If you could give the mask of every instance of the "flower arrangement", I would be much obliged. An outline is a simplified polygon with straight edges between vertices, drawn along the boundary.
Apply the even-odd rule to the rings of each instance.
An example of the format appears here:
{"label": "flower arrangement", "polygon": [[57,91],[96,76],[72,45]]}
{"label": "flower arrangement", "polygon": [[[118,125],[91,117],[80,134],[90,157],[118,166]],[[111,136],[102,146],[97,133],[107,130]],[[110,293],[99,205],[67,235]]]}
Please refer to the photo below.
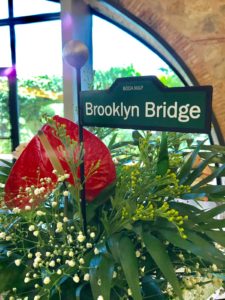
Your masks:
{"label": "flower arrangement", "polygon": [[[53,300],[82,299],[111,300],[128,299],[206,299],[217,290],[223,287],[225,259],[224,251],[225,237],[223,229],[225,220],[215,218],[225,210],[225,186],[213,185],[211,181],[224,175],[225,148],[221,146],[206,146],[202,142],[192,146],[186,135],[176,133],[155,135],[150,132],[134,132],[132,140],[124,146],[116,144],[114,135],[109,144],[115,153],[117,178],[86,203],[87,229],[85,233],[79,195],[83,187],[79,177],[79,167],[82,162],[83,150],[75,139],[68,136],[68,129],[54,119],[48,119],[48,124],[54,131],[54,135],[63,145],[60,149],[60,159],[69,165],[63,175],[54,169],[52,175],[41,177],[37,169],[36,184],[23,186],[10,205],[4,187],[10,177],[11,163],[4,161],[4,165],[0,170],[1,182],[0,275],[0,292],[4,299],[49,299]],[[98,171],[101,165],[101,160],[90,166],[86,182],[93,176],[99,176]],[[201,207],[202,199],[219,203],[216,207],[206,210]],[[206,168],[210,168],[211,172],[202,176]],[[196,158],[201,159],[196,165]],[[69,180],[72,173],[73,181]]]}

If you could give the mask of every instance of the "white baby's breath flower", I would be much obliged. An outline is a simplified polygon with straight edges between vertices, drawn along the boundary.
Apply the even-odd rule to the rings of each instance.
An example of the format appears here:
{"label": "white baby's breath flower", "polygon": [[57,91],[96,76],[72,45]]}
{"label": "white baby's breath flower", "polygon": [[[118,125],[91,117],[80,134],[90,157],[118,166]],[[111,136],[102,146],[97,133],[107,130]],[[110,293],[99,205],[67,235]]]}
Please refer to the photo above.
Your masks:
{"label": "white baby's breath flower", "polygon": [[17,207],[15,207],[14,209],[13,207],[13,211],[12,209],[13,213],[17,213],[15,214],[20,213],[21,209]]}
{"label": "white baby's breath flower", "polygon": [[42,256],[41,252],[37,251],[35,254],[36,257],[40,258]]}
{"label": "white baby's breath flower", "polygon": [[70,256],[68,257],[73,257],[74,256],[74,252],[73,251],[69,251],[68,255]]}
{"label": "white baby's breath flower", "polygon": [[101,295],[99,295],[97,299],[98,300],[104,300],[103,296]]}
{"label": "white baby's breath flower", "polygon": [[33,256],[33,254],[32,253],[28,253],[27,257],[30,258],[34,257]]}
{"label": "white baby's breath flower", "polygon": [[7,257],[10,257],[12,255],[12,251],[7,251]]}
{"label": "white baby's breath flower", "polygon": [[56,232],[58,233],[63,231],[63,223],[61,222],[57,222],[57,227]]}
{"label": "white baby's breath flower", "polygon": [[34,286],[36,289],[39,288],[39,284],[35,284]]}
{"label": "white baby's breath flower", "polygon": [[73,243],[73,240],[72,235],[68,234],[70,235],[67,235],[68,244],[69,243]]}
{"label": "white baby's breath flower", "polygon": [[12,295],[11,297],[10,295],[9,300],[15,300],[15,299]]}
{"label": "white baby's breath flower", "polygon": [[46,212],[44,212],[40,210],[39,209],[36,213],[37,216],[42,216],[46,215]]}
{"label": "white baby's breath flower", "polygon": [[85,239],[85,237],[82,233],[78,235],[77,238],[78,242],[82,243]]}
{"label": "white baby's breath flower", "polygon": [[46,257],[52,256],[51,255],[51,253],[47,251],[45,255],[46,255]]}
{"label": "white baby's breath flower", "polygon": [[62,270],[60,269],[58,269],[57,272],[58,275],[61,275],[62,274]]}
{"label": "white baby's breath flower", "polygon": [[117,272],[115,270],[113,273],[113,278],[116,278],[117,276]]}
{"label": "white baby's breath flower", "polygon": [[66,217],[64,217],[63,220],[63,222],[66,222],[64,223],[68,222],[68,218]]}
{"label": "white baby's breath flower", "polygon": [[40,296],[38,295],[37,294],[34,298],[34,300],[40,300]]}
{"label": "white baby's breath flower", "polygon": [[67,260],[67,264],[71,267],[74,267],[75,265],[75,261],[73,260]]}
{"label": "white baby's breath flower", "polygon": [[0,239],[5,239],[6,237],[6,233],[4,232],[0,232]]}
{"label": "white baby's breath flower", "polygon": [[79,261],[80,264],[84,264],[85,262],[83,258],[80,258]]}
{"label": "white baby's breath flower", "polygon": [[68,191],[64,191],[63,194],[63,196],[68,196],[69,194],[69,192]]}
{"label": "white baby's breath flower", "polygon": [[51,267],[55,267],[55,261],[53,260],[49,262],[49,266]]}
{"label": "white baby's breath flower", "polygon": [[75,283],[79,283],[80,279],[78,275],[76,275],[78,274],[74,275],[73,280]]}
{"label": "white baby's breath flower", "polygon": [[14,262],[16,266],[20,266],[22,261],[21,259],[16,259]]}
{"label": "white baby's breath flower", "polygon": [[37,230],[33,232],[33,235],[37,237],[39,235],[39,231]]}
{"label": "white baby's breath flower", "polygon": [[57,202],[55,200],[54,202],[53,200],[52,205],[53,208],[57,206]]}
{"label": "white baby's breath flower", "polygon": [[30,231],[34,231],[35,230],[35,226],[34,225],[30,225],[28,229]]}
{"label": "white baby's breath flower", "polygon": [[94,254],[97,255],[99,254],[99,252],[98,248],[95,248],[94,250]]}
{"label": "white baby's breath flower", "polygon": [[27,211],[31,210],[31,206],[27,205],[25,207],[26,212]]}
{"label": "white baby's breath flower", "polygon": [[89,273],[86,273],[84,276],[84,281],[89,281],[90,277]]}
{"label": "white baby's breath flower", "polygon": [[36,195],[36,196],[40,194],[40,189],[38,188],[37,187],[34,191],[34,195]]}
{"label": "white baby's breath flower", "polygon": [[30,282],[30,278],[26,277],[25,276],[24,283],[26,283]]}
{"label": "white baby's breath flower", "polygon": [[91,232],[90,235],[91,238],[95,238],[95,232]]}
{"label": "white baby's breath flower", "polygon": [[130,288],[127,290],[129,296],[133,295],[132,294],[132,292]]}
{"label": "white baby's breath flower", "polygon": [[48,276],[44,278],[43,282],[46,286],[47,285],[49,284],[51,280],[50,277],[48,277]]}
{"label": "white baby's breath flower", "polygon": [[86,243],[86,248],[92,248],[92,243]]}
{"label": "white baby's breath flower", "polygon": [[1,183],[0,184],[0,188],[4,188],[5,186],[5,184]]}
{"label": "white baby's breath flower", "polygon": [[137,258],[141,256],[140,250],[139,252],[138,249],[135,253],[135,254]]}

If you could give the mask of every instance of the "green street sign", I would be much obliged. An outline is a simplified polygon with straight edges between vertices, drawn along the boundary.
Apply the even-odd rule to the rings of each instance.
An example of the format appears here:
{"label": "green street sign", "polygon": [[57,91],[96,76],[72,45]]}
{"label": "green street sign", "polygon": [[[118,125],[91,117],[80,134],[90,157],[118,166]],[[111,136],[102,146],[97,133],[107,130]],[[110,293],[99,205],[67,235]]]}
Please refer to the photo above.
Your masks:
{"label": "green street sign", "polygon": [[212,103],[212,86],[167,88],[155,76],[150,76],[138,77],[118,78],[108,90],[98,91],[89,91],[81,92],[81,125],[89,126],[121,128],[142,129],[165,131],[191,132],[196,133],[209,133],[211,125]]}

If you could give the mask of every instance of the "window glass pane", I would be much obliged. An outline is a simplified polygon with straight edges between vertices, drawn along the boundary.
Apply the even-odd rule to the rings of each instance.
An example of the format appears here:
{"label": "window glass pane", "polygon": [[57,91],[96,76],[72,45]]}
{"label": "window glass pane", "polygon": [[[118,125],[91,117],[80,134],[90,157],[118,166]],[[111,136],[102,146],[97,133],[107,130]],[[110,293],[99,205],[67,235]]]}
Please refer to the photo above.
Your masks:
{"label": "window glass pane", "polygon": [[11,54],[10,41],[10,37],[9,26],[0,26],[0,67],[7,67],[11,66]]}
{"label": "window glass pane", "polygon": [[3,154],[10,153],[11,151],[10,122],[9,118],[8,101],[9,95],[8,82],[8,78],[6,77],[0,77],[0,121],[1,119],[0,126],[0,155]]}
{"label": "window glass pane", "polygon": [[[181,81],[165,62],[157,55],[142,43],[128,33],[109,22],[96,16],[93,16],[93,65],[95,70],[105,72],[113,68],[119,68],[113,72],[118,77],[127,75],[128,76],[140,75],[155,75],[159,77],[169,77],[173,81],[173,85],[179,86],[183,85]],[[163,83],[167,83],[165,78]],[[172,84],[170,81],[168,85]],[[123,72],[120,71],[124,68]]]}
{"label": "window glass pane", "polygon": [[0,0],[0,19],[3,19],[8,18],[8,0]]}
{"label": "window glass pane", "polygon": [[33,15],[39,14],[46,13],[60,12],[60,7],[61,9],[60,3],[56,3],[51,1],[41,0],[15,0],[13,1],[14,7],[14,16],[16,17],[20,16]]}
{"label": "window glass pane", "polygon": [[63,115],[62,82],[62,58],[61,35],[61,28],[60,21],[49,21],[47,22],[43,22],[16,26],[17,53],[17,63],[18,85],[19,98],[20,116],[20,138],[21,142],[27,142],[35,134],[41,125],[40,120],[43,114],[54,115],[56,114]]}

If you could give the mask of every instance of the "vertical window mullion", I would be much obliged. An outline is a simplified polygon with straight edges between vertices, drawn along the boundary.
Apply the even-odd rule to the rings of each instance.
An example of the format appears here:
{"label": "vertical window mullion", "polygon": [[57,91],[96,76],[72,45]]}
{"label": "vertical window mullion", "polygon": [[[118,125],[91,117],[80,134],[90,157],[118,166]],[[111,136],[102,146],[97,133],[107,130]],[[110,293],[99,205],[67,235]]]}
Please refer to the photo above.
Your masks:
{"label": "vertical window mullion", "polygon": [[11,127],[11,132],[12,150],[14,150],[19,144],[19,121],[18,102],[17,85],[16,64],[16,46],[15,29],[13,19],[13,0],[8,0],[9,15],[10,25],[9,23],[10,29],[10,40],[11,52],[12,64],[12,68],[11,72],[9,76],[9,111]]}
{"label": "vertical window mullion", "polygon": [[[88,90],[92,86],[93,72],[92,47],[92,15],[89,6],[82,0],[72,1],[74,0],[61,0],[61,10],[62,32],[62,41],[63,47],[69,40],[78,40],[83,43],[88,47],[89,57],[87,62],[82,69],[81,78],[81,82],[82,90]],[[64,113],[67,118],[76,122],[78,119],[77,104],[76,75],[76,71],[64,61],[63,68],[63,83],[64,105]]]}

